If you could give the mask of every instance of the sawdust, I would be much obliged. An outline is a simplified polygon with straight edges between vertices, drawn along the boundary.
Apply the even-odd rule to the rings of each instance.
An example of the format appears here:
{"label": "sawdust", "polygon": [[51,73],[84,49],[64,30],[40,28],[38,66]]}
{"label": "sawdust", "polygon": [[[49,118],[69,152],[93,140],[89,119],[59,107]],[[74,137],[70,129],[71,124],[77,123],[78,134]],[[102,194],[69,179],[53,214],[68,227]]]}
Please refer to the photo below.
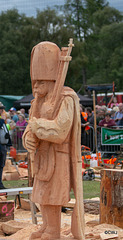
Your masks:
{"label": "sawdust", "polygon": [[[107,224],[99,224],[99,215],[92,215],[88,213],[86,213],[85,216],[85,221],[86,225],[85,230],[85,239],[91,240],[100,239],[100,234],[104,233],[107,230],[117,231],[118,235],[120,240],[123,240],[123,229],[121,229],[116,226],[111,225]],[[0,238],[0,240],[6,239],[7,240],[11,239],[12,240],[28,240],[30,234],[40,228],[40,224],[42,224],[42,217],[38,217],[37,220],[38,220],[38,224],[37,225],[33,224],[31,224],[32,222],[31,212],[30,211],[26,211],[22,209],[15,209],[15,221],[26,223],[29,223],[29,226],[25,228],[10,236],[3,237],[2,235]],[[70,228],[71,224],[71,217],[72,211],[68,211],[67,213],[62,213],[61,220],[61,238],[68,240],[69,239],[73,239]],[[40,215],[41,215],[41,213],[37,213]]]}

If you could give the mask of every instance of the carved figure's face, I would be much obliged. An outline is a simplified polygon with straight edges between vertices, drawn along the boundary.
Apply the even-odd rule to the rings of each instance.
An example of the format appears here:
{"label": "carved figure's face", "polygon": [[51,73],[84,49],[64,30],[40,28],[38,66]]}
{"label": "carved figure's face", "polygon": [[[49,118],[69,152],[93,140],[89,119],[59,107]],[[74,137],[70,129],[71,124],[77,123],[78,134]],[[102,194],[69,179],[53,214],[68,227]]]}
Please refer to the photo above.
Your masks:
{"label": "carved figure's face", "polygon": [[51,81],[45,80],[47,81],[43,80],[33,80],[33,93],[35,98],[37,94],[38,97],[45,97],[48,93],[50,89],[50,87]]}

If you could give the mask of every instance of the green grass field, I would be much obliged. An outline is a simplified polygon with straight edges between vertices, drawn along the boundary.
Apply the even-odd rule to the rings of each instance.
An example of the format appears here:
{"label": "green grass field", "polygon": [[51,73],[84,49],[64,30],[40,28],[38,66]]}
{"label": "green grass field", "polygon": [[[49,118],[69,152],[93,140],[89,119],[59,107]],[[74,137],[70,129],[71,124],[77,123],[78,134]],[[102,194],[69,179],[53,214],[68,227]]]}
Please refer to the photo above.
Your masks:
{"label": "green grass field", "polygon": [[[96,181],[83,181],[83,191],[84,199],[98,197],[100,196],[100,182]],[[28,185],[28,180],[20,180],[16,181],[4,181],[3,183],[6,188],[14,188],[27,187]],[[74,198],[74,195],[72,190],[70,194],[71,198]],[[13,199],[16,197],[14,196],[9,196],[8,199]],[[25,196],[24,194],[23,197],[27,198],[26,194]]]}
{"label": "green grass field", "polygon": [[19,180],[15,181],[3,181],[3,185],[7,188],[14,188],[27,187],[28,185],[28,180]]}
{"label": "green grass field", "polygon": [[96,181],[83,181],[83,191],[84,199],[98,197],[100,197],[100,182]]}
{"label": "green grass field", "polygon": [[[91,198],[100,197],[100,182],[96,181],[83,181],[83,198],[86,199]],[[70,194],[71,198],[74,198],[74,194],[72,190]]]}

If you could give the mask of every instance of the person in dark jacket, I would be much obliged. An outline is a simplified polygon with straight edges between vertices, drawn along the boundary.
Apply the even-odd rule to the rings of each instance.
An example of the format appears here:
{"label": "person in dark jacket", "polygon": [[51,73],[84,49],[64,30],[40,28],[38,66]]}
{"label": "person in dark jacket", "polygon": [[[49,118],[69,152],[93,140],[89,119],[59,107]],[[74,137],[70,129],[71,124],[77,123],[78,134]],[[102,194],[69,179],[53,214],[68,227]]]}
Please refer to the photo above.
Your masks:
{"label": "person in dark jacket", "polygon": [[88,117],[87,116],[87,121],[89,125],[90,129],[89,128],[88,132],[86,140],[87,138],[86,142],[87,140],[86,147],[87,145],[90,149],[91,147],[91,151],[95,150],[92,148],[94,148],[93,141],[93,137],[94,129],[93,131],[94,121],[94,115],[92,111],[92,108],[91,107],[87,107],[86,110]]}
{"label": "person in dark jacket", "polygon": [[[2,177],[3,169],[5,165],[7,151],[6,146],[5,144],[0,144],[0,189],[5,189],[5,188],[2,182]],[[0,118],[0,128],[4,125],[2,124],[6,124],[5,123],[4,119]]]}

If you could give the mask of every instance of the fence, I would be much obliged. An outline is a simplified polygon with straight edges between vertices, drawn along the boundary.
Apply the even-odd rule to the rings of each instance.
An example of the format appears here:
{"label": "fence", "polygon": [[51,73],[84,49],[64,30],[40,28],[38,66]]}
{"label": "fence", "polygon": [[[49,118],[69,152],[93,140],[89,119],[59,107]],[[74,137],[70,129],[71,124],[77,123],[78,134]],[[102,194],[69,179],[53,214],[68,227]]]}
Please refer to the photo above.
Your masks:
{"label": "fence", "polygon": [[[102,134],[101,127],[97,126],[97,137],[96,135],[97,143],[97,149],[103,153],[115,153],[119,151],[120,151],[120,144],[118,145],[119,144],[112,145],[114,144],[103,144],[102,141]],[[27,150],[25,149],[24,148],[22,142],[22,136],[26,127],[16,127],[10,134],[12,142],[13,147],[15,147],[18,152],[24,152]],[[82,131],[81,142],[81,144],[86,146],[90,147],[91,151],[91,152],[95,152],[95,132],[93,127],[91,125],[90,128],[88,131]],[[121,136],[123,136],[123,126],[116,126],[111,129],[120,129],[122,134]],[[123,138],[121,141],[121,144],[123,144]]]}
{"label": "fence", "polygon": [[[116,153],[120,151],[120,144],[103,144],[102,141],[102,128],[98,126],[97,127],[97,137],[96,135],[97,143],[97,147],[98,151],[102,152],[102,154],[105,153],[112,153],[112,154]],[[89,130],[88,131],[84,131],[84,133],[82,135],[81,140],[81,144],[86,146],[90,147],[92,153],[93,152],[95,151],[95,132],[93,127],[91,126]],[[120,142],[121,142],[122,145],[123,143],[123,126],[115,126],[111,128],[113,129],[120,130],[121,132],[121,137],[122,137]]]}
{"label": "fence", "polygon": [[[123,144],[123,139],[120,139],[120,142],[119,139],[117,137],[121,136],[118,134],[122,134],[121,137],[123,134],[123,126],[113,126],[113,127],[109,129],[108,127],[106,130],[106,128],[102,128],[98,131],[100,131],[100,136],[101,140],[100,142],[100,146],[98,145],[100,147],[100,151],[103,153],[110,153],[117,154],[118,151],[119,153],[120,149],[120,144]],[[103,143],[103,137],[104,139],[103,133],[104,135],[103,130],[105,129],[107,132],[105,135],[109,134],[109,138],[107,135],[107,138],[108,143],[107,144],[105,140]],[[113,133],[113,130],[117,130],[115,131]]]}
{"label": "fence", "polygon": [[95,148],[94,135],[94,129],[91,125],[90,128],[90,129],[86,131],[83,131],[82,129],[81,136],[81,145],[84,145],[90,148],[92,153],[93,151],[94,153]]}
{"label": "fence", "polygon": [[22,140],[22,136],[24,132],[26,127],[25,126],[21,126],[21,127],[16,126],[16,128],[14,130],[10,131],[10,137],[12,142],[12,146],[18,151],[16,152],[26,152],[27,150],[23,147]]}

